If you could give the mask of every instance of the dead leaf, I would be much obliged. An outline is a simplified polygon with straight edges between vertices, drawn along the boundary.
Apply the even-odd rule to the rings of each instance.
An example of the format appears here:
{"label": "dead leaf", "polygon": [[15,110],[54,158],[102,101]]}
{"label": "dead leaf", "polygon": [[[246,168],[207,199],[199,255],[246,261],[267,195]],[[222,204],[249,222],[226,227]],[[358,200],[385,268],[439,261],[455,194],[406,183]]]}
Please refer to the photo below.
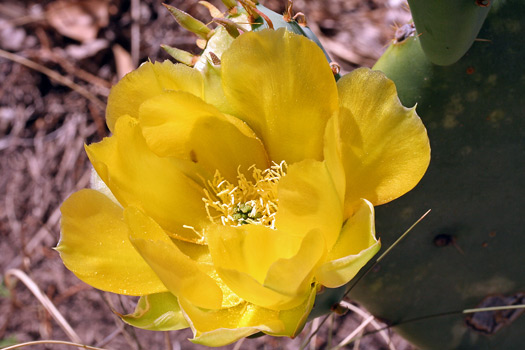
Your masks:
{"label": "dead leaf", "polygon": [[107,40],[103,39],[97,39],[78,45],[68,45],[65,50],[68,56],[76,60],[82,60],[95,55],[100,51],[108,47],[109,44]]}
{"label": "dead leaf", "polygon": [[119,80],[127,74],[136,68],[133,64],[131,56],[126,50],[119,45],[116,44],[112,46],[112,49],[115,59],[117,74]]}
{"label": "dead leaf", "polygon": [[49,24],[61,34],[70,38],[83,42],[94,40],[97,36],[99,29],[108,25],[109,21],[109,2],[106,0],[78,0],[74,1],[68,0],[56,0],[48,5],[46,11],[46,18]]}

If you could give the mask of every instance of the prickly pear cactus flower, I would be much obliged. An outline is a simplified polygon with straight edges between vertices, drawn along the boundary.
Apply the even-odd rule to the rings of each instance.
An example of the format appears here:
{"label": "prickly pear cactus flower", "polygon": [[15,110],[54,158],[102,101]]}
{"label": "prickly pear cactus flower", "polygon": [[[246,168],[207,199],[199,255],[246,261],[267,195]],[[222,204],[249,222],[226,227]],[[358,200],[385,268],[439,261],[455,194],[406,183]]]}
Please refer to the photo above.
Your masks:
{"label": "prickly pear cactus flower", "polygon": [[104,291],[141,297],[134,313],[120,316],[131,325],[152,330],[173,330],[190,327],[194,334],[193,342],[210,346],[221,346],[258,332],[276,336],[295,336],[303,327],[322,286],[332,289],[348,283],[381,246],[375,235],[373,206],[393,200],[413,188],[423,175],[429,163],[430,151],[426,131],[414,109],[404,108],[398,100],[394,84],[381,73],[359,68],[336,82],[322,51],[312,41],[282,29],[246,33],[236,38],[214,66],[216,74],[208,74],[181,64],[147,62],[119,82],[111,91],[107,109],[107,124],[113,135],[85,148],[98,177],[93,189],[85,189],[71,195],[62,206],[61,238],[57,248],[66,266],[85,282]]}

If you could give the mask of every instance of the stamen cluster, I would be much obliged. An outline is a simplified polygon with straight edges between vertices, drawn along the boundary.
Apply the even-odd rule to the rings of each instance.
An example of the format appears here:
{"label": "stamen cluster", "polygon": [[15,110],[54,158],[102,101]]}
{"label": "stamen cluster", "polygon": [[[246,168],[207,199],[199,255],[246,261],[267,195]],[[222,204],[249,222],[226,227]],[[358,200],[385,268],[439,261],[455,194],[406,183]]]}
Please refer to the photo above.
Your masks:
{"label": "stamen cluster", "polygon": [[247,169],[252,171],[250,179],[238,169],[237,184],[232,184],[221,175],[217,170],[213,179],[209,181],[205,190],[206,197],[203,200],[205,204],[208,216],[213,223],[231,226],[240,226],[246,224],[254,224],[263,225],[275,229],[275,218],[278,206],[277,187],[279,180],[286,174],[286,164],[284,161],[279,164],[275,163],[267,169],[263,170],[256,168],[254,165]]}

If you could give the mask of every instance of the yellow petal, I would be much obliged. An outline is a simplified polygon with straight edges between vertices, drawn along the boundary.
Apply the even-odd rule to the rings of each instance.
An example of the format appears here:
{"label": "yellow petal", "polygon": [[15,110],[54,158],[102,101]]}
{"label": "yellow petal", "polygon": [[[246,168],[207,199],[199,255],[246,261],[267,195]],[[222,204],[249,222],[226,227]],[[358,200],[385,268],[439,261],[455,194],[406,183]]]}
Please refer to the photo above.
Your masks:
{"label": "yellow petal", "polygon": [[331,176],[324,162],[306,160],[288,167],[287,173],[280,181],[278,187],[278,209],[276,217],[276,226],[278,230],[293,236],[302,237],[311,230],[318,230],[323,236],[328,251],[336,241],[343,222],[343,210],[341,201]]}
{"label": "yellow petal", "polygon": [[365,200],[360,200],[359,204],[356,209],[352,217],[347,220],[342,230],[338,240],[329,254],[326,263],[318,267],[315,273],[318,282],[330,288],[335,288],[343,285],[349,282],[358,272],[380,249],[380,242],[375,238],[374,211],[372,204]]}
{"label": "yellow petal", "polygon": [[265,287],[286,295],[304,295],[306,291],[310,289],[310,285],[312,281],[313,271],[319,260],[325,253],[325,242],[322,233],[317,229],[312,229],[304,238],[297,254],[290,258],[281,258],[274,262],[270,267],[264,282]]}
{"label": "yellow petal", "polygon": [[178,248],[164,232],[159,225],[135,208],[129,206],[125,211],[125,218],[131,230],[130,238],[133,245],[155,272],[170,292],[180,298],[186,298],[195,305],[206,308],[220,308],[222,303],[222,291],[215,281],[203,271],[208,268],[205,264],[195,262],[184,254]]}
{"label": "yellow petal", "polygon": [[314,304],[316,296],[317,290],[315,284],[311,289],[309,294],[302,304],[299,305],[294,308],[280,311],[279,318],[283,321],[285,328],[283,332],[272,332],[271,335],[284,336],[295,337],[301,332],[304,326],[307,321]]}
{"label": "yellow petal", "polygon": [[[214,268],[212,259],[207,245],[193,243],[174,238],[170,234],[171,240],[184,255],[188,256],[191,260],[195,261],[202,270],[205,273],[212,278],[222,291],[222,307],[232,307],[243,301],[234,293],[229,288],[220,278]],[[163,234],[161,237],[166,238]]]}
{"label": "yellow petal", "polygon": [[[272,309],[294,307],[301,303],[306,292],[305,280],[318,260],[324,249],[323,237],[317,232],[307,235],[302,245],[303,237],[295,238],[264,226],[250,224],[238,227],[220,226],[214,226],[207,229],[207,241],[213,261],[219,275],[232,291],[244,299],[255,304]],[[288,279],[278,280],[279,272],[283,271],[284,267],[293,267],[297,270],[287,271],[282,276]],[[265,283],[270,270],[270,287]],[[291,286],[284,286],[287,282]]]}
{"label": "yellow petal", "polygon": [[173,158],[161,158],[154,154],[146,145],[137,120],[125,115],[117,121],[114,135],[98,143],[87,146],[86,150],[91,161],[97,172],[123,206],[132,205],[142,209],[165,229],[184,237],[188,240],[197,240],[196,234],[191,230],[181,227],[185,225],[189,225],[197,228],[207,217],[202,200],[203,195],[202,187],[198,185],[180,170],[180,161]]}
{"label": "yellow petal", "polygon": [[177,330],[189,327],[188,323],[185,319],[179,305],[177,297],[170,293],[166,292],[147,295],[140,298],[135,309],[134,313],[126,315],[119,315],[123,321],[135,327],[148,330],[163,331]]}
{"label": "yellow petal", "polygon": [[293,337],[300,333],[306,322],[314,303],[317,288],[312,287],[309,293],[300,305],[292,309],[280,310],[270,310],[248,303],[243,303],[235,307],[219,310],[206,310],[198,308],[183,300],[180,301],[181,306],[189,321],[194,334],[193,342],[208,346],[221,346],[226,345],[245,337],[261,331],[271,335]]}
{"label": "yellow petal", "polygon": [[133,295],[142,295],[167,291],[165,287],[153,271],[131,244],[128,238],[128,228],[123,219],[122,209],[110,199],[96,190],[85,189],[73,194],[62,204],[61,237],[57,249],[64,263],[77,277],[96,288],[120,294]]}
{"label": "yellow petal", "polygon": [[138,118],[139,106],[146,100],[161,93],[166,90],[177,90],[186,91],[195,95],[201,97],[203,87],[202,76],[199,72],[182,64],[174,64],[168,60],[162,63],[156,62],[155,63],[147,62],[143,63],[139,68],[128,74],[113,87],[108,98],[108,103],[106,113],[106,122],[112,133],[117,119],[124,115],[129,115],[134,118]]}
{"label": "yellow petal", "polygon": [[223,346],[234,342],[240,339],[261,331],[276,333],[283,332],[285,329],[283,322],[279,319],[279,311],[271,310],[267,309],[245,302],[231,308],[215,310],[208,310],[197,307],[186,300],[180,299],[180,305],[187,318],[194,333],[194,338],[192,342],[203,345],[210,346]]}
{"label": "yellow petal", "polygon": [[418,183],[427,169],[430,159],[430,148],[426,130],[414,109],[408,109],[402,106],[397,96],[395,84],[382,73],[360,68],[341,78],[338,83],[340,103],[340,122],[343,162],[346,172],[346,202],[347,206],[360,198],[366,198],[375,205],[386,203],[406,193]]}
{"label": "yellow petal", "polygon": [[335,81],[331,70],[321,49],[313,42],[304,37],[293,34],[284,29],[245,33],[235,40],[222,57],[222,76],[224,92],[232,107],[237,111],[235,115],[244,120],[262,139],[271,159],[278,163],[284,159],[290,164],[308,158],[321,160],[323,156],[323,138],[326,122],[337,109],[337,94]]}
{"label": "yellow petal", "polygon": [[247,273],[232,269],[226,269],[221,267],[217,267],[217,271],[222,279],[238,296],[247,301],[261,306],[267,308],[276,310],[286,308],[291,308],[295,307],[301,303],[305,296],[304,294],[290,295],[286,295],[268,288],[256,280],[250,275]]}
{"label": "yellow petal", "polygon": [[346,187],[346,178],[345,171],[342,159],[342,145],[340,141],[340,128],[339,115],[335,114],[328,122],[325,130],[324,143],[324,159],[329,172],[340,199],[341,206],[344,206]]}
{"label": "yellow petal", "polygon": [[209,226],[206,230],[206,236],[208,245],[215,265],[221,267],[228,269],[237,269],[251,274],[255,280],[263,283],[269,268],[278,258],[290,258],[297,252],[300,242],[300,238],[292,245],[289,238],[277,231],[261,225],[249,225],[235,227],[217,225]]}
{"label": "yellow petal", "polygon": [[205,103],[200,98],[185,92],[177,92],[171,91],[163,93],[144,102],[140,108],[140,122],[145,140],[153,152],[162,157],[169,156],[189,160],[200,165],[212,175],[218,170],[229,181],[233,183],[236,179],[238,168],[245,170],[254,164],[262,170],[268,167],[267,155],[261,142],[247,125],[239,119],[223,115],[213,106]]}

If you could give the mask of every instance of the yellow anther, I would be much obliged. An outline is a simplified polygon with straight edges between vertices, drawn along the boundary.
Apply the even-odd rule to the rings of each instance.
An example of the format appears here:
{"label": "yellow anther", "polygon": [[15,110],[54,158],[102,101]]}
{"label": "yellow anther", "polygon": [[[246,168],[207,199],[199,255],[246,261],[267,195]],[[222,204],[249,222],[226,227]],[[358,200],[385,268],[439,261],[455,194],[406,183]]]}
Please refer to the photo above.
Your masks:
{"label": "yellow anther", "polygon": [[286,164],[284,161],[279,164],[274,163],[269,169],[261,170],[252,165],[248,170],[252,171],[250,179],[238,169],[237,184],[233,184],[223,178],[219,171],[216,172],[213,179],[208,182],[207,187],[204,191],[205,195],[203,199],[209,219],[213,222],[231,226],[238,226],[246,224],[257,224],[275,228],[275,218],[278,206],[277,191],[277,186],[281,177],[285,175],[286,171]]}

